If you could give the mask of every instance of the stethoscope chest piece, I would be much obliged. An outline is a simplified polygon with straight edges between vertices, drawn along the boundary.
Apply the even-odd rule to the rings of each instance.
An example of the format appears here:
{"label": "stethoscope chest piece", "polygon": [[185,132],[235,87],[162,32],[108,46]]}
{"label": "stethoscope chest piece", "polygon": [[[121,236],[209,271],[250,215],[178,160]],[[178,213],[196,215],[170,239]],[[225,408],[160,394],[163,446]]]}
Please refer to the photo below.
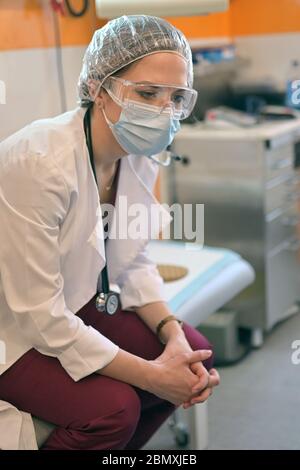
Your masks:
{"label": "stethoscope chest piece", "polygon": [[108,315],[112,315],[116,313],[120,307],[120,301],[119,294],[114,292],[104,293],[102,292],[97,295],[96,300],[96,309],[100,312],[104,312],[110,314]]}

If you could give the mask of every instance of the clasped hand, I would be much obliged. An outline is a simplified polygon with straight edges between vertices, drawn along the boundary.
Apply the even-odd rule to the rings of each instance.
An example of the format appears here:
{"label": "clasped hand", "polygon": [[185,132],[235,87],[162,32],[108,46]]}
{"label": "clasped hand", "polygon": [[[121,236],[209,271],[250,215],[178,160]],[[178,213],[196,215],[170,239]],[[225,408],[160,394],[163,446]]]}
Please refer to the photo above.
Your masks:
{"label": "clasped hand", "polygon": [[[192,387],[190,400],[182,403],[183,408],[186,409],[196,404],[205,402],[212,393],[214,387],[220,384],[220,377],[218,371],[213,368],[208,372],[201,361],[189,364],[191,371],[199,378],[198,382]],[[168,341],[163,352],[155,361],[158,362],[164,362],[177,355],[193,351],[186,339],[181,339],[175,338]]]}

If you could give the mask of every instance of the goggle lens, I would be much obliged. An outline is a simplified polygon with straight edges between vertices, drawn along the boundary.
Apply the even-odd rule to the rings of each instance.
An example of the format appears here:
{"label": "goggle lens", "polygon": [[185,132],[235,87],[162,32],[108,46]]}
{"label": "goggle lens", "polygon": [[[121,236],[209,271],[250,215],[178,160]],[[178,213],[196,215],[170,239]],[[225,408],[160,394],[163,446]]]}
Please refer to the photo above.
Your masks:
{"label": "goggle lens", "polygon": [[181,88],[171,85],[160,85],[149,83],[137,83],[124,80],[118,77],[109,77],[103,86],[116,102],[125,109],[130,106],[141,105],[155,113],[160,114],[166,110],[171,108],[175,119],[186,119],[191,113],[196,103],[197,97],[197,91],[189,88]]}

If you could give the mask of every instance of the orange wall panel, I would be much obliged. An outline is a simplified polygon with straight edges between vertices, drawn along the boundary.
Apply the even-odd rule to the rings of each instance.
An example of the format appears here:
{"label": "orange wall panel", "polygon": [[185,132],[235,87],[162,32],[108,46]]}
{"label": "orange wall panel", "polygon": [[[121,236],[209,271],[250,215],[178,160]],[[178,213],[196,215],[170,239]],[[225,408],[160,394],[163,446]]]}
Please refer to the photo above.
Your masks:
{"label": "orange wall panel", "polygon": [[[53,13],[48,0],[43,0],[42,8],[40,0],[0,0],[0,50],[52,47],[55,45],[55,39],[53,17]],[[184,32],[187,37],[191,38],[224,36],[228,36],[230,27],[229,21],[230,19],[228,12],[224,12],[200,17],[192,17],[168,18],[173,24]],[[75,18],[67,15],[63,17],[59,15],[59,20],[61,35],[61,41],[64,46],[85,45],[90,41],[94,30],[105,24],[106,20],[96,19],[94,2],[91,0],[89,12],[81,18]],[[79,8],[82,4],[82,0],[72,0],[72,5]]]}
{"label": "orange wall panel", "polygon": [[[211,14],[206,16],[180,17],[171,17],[167,18],[170,22],[183,31],[186,36],[191,39],[201,38],[222,37],[276,33],[295,32],[300,31],[300,0],[230,0],[230,8],[227,12]],[[0,50],[53,47],[55,42],[53,15],[49,0],[0,0]],[[74,18],[70,16],[59,17],[62,45],[66,46],[85,45],[89,42],[95,29],[100,27],[107,21],[97,19],[95,13],[95,3],[91,0],[89,12],[81,18]],[[82,6],[82,0],[72,0],[73,7],[78,7]]]}
{"label": "orange wall panel", "polygon": [[231,31],[233,36],[280,33],[295,32],[300,32],[300,0],[231,0],[230,15]]}
{"label": "orange wall panel", "polygon": [[[0,0],[0,50],[22,49],[33,48],[53,47],[55,45],[54,22],[53,13],[49,0],[43,0],[43,7],[39,0]],[[95,13],[94,2],[91,0],[91,6],[88,12],[81,18],[75,18],[67,15],[63,17],[59,15],[59,20],[62,45],[67,46],[86,45],[90,40],[94,30],[105,24],[105,20],[97,20]],[[72,0],[72,5],[75,7],[82,5],[82,0]]]}
{"label": "orange wall panel", "polygon": [[230,18],[229,11],[226,12],[211,14],[204,16],[180,17],[171,17],[165,18],[169,21],[176,27],[179,29],[190,39],[195,38],[223,37],[228,37],[230,34]]}
{"label": "orange wall panel", "polygon": [[0,3],[0,50],[4,50],[35,47],[49,47],[53,39],[51,10],[48,8],[41,9],[37,1],[11,0],[2,0]]}

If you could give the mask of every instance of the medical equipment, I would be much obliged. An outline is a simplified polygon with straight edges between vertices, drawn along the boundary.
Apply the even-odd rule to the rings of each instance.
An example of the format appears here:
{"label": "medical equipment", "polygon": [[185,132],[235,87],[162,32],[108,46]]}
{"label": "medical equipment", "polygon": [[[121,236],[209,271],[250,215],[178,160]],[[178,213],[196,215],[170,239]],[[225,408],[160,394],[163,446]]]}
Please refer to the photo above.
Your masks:
{"label": "medical equipment", "polygon": [[[102,292],[98,293],[96,300],[96,306],[97,310],[101,312],[105,312],[111,315],[115,314],[120,307],[120,298],[118,293],[110,289],[107,266],[107,262],[101,271],[102,287]],[[86,139],[91,165],[97,186],[98,186],[97,178],[96,174],[92,144],[91,130],[90,113],[91,108],[88,108],[85,114],[84,119],[84,127]]]}
{"label": "medical equipment", "polygon": [[152,155],[151,158],[154,161],[164,167],[168,167],[171,163],[172,161],[176,162],[177,161],[184,161],[184,157],[181,156],[174,153],[170,144],[165,150],[161,152],[157,155]]}
{"label": "medical equipment", "polygon": [[96,0],[96,11],[99,18],[113,18],[125,14],[129,15],[134,14],[141,14],[141,13],[149,15],[154,14],[158,16],[183,16],[207,14],[210,13],[224,11],[229,7],[229,0],[152,0],[151,2],[144,0],[122,0]]}
{"label": "medical equipment", "polygon": [[81,8],[80,8],[76,10],[73,6],[70,0],[65,0],[66,9],[71,16],[78,18],[84,16],[87,12],[89,8],[89,0],[83,0]]}
{"label": "medical equipment", "polygon": [[82,5],[77,9],[76,10],[71,1],[72,0],[50,0],[50,3],[54,11],[65,17],[66,13],[67,13],[71,16],[78,18],[84,16],[87,12],[90,6],[90,4],[89,0],[82,0]]}
{"label": "medical equipment", "polygon": [[205,243],[214,246],[226,247],[239,253],[254,266],[257,276],[255,284],[232,303],[231,307],[239,312],[239,326],[249,329],[252,346],[261,346],[264,331],[269,331],[278,322],[298,311],[300,272],[300,264],[296,254],[300,246],[299,235],[299,175],[296,168],[299,164],[300,146],[300,120],[295,120],[259,123],[251,128],[211,129],[200,123],[194,126],[184,126],[173,141],[174,151],[186,156],[189,163],[177,169],[174,164],[174,184],[176,192],[176,202],[181,204],[201,202],[205,207]]}
{"label": "medical equipment", "polygon": [[246,332],[238,327],[238,320],[239,312],[225,308],[209,316],[200,326],[200,330],[203,335],[208,338],[210,342],[214,345],[214,363],[216,367],[235,363],[242,359],[250,350],[251,346],[249,343],[249,334],[245,334]]}
{"label": "medical equipment", "polygon": [[231,124],[236,127],[246,127],[244,128],[252,127],[258,123],[258,118],[254,117],[249,114],[245,112],[236,110],[226,106],[219,106],[209,109],[205,114],[205,124],[213,127],[218,125],[218,123],[227,123]]}

